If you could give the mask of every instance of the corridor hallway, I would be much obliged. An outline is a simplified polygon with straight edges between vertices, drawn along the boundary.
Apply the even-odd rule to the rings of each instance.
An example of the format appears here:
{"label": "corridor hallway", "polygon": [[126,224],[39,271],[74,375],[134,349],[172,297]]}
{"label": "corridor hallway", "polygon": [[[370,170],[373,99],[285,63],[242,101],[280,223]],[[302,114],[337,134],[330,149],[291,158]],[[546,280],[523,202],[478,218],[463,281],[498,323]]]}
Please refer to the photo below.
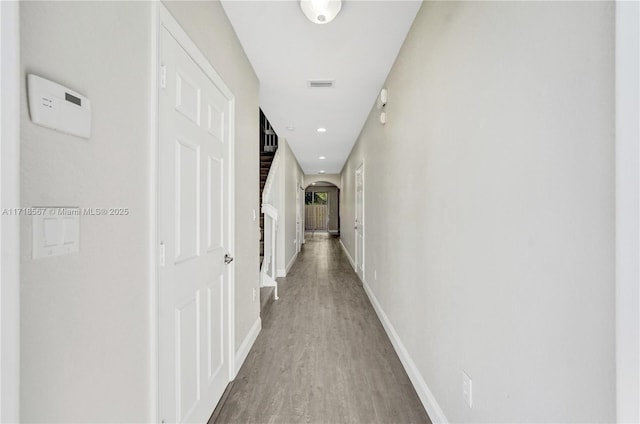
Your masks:
{"label": "corridor hallway", "polygon": [[215,418],[216,423],[430,423],[429,419],[359,281],[340,246],[338,238],[324,234],[308,234],[303,249],[288,275],[279,285],[280,299],[274,302],[269,313],[262,323],[262,330]]}

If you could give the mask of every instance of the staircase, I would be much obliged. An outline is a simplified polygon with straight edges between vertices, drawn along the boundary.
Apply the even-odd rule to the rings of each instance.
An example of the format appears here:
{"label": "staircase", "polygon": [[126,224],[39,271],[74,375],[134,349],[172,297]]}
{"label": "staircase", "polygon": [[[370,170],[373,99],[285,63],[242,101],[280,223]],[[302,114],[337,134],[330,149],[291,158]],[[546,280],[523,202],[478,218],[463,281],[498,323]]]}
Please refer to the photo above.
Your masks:
{"label": "staircase", "polygon": [[260,151],[261,155],[260,168],[260,195],[261,213],[260,218],[261,232],[260,249],[261,253],[260,270],[260,288],[273,288],[273,296],[267,295],[275,300],[278,300],[278,290],[276,264],[277,255],[276,242],[278,227],[278,217],[281,197],[280,188],[281,173],[280,166],[280,155],[277,149],[279,139],[261,110],[260,112]]}
{"label": "staircase", "polygon": [[[270,169],[275,156],[275,152],[265,152],[261,150],[260,155],[260,203],[262,203],[262,198],[264,189],[269,172]],[[260,264],[261,266],[264,256],[264,214],[261,210],[260,217],[260,232],[261,236],[260,241]]]}
{"label": "staircase", "polygon": [[[260,111],[260,184],[259,201],[262,206],[263,199],[263,193],[267,180],[278,146],[278,137],[261,109]],[[264,240],[265,236],[264,229],[264,214],[261,207],[260,220],[260,267],[264,259]]]}

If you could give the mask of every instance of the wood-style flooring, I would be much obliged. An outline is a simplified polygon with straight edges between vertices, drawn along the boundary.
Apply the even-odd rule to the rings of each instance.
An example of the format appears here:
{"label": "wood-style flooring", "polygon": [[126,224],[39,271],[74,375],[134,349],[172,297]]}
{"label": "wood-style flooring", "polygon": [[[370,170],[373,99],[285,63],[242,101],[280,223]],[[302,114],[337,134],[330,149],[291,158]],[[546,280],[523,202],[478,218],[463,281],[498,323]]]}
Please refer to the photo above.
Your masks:
{"label": "wood-style flooring", "polygon": [[356,275],[353,271],[336,237],[316,233],[307,237],[306,244],[285,280],[280,280],[279,291],[280,299],[274,302],[262,323],[263,328],[240,371],[215,415],[216,423],[431,423]]}

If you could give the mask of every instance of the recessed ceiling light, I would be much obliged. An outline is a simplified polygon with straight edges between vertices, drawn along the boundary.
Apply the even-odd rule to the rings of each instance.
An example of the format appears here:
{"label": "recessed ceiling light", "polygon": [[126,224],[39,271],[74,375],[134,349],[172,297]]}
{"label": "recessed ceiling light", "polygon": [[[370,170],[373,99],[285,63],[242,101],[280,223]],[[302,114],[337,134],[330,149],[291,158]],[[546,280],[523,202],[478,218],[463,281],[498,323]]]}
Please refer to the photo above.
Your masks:
{"label": "recessed ceiling light", "polygon": [[321,174],[324,174],[325,172],[326,171],[322,170],[318,172]]}
{"label": "recessed ceiling light", "polygon": [[316,182],[314,182],[310,185],[316,185]]}
{"label": "recessed ceiling light", "polygon": [[322,160],[326,159],[326,157],[324,156],[320,156],[319,159]]}
{"label": "recessed ceiling light", "polygon": [[294,126],[288,126],[285,128],[289,131],[291,131],[295,130],[295,127]]}
{"label": "recessed ceiling light", "polygon": [[317,132],[323,133],[327,131],[326,128],[322,127],[321,127],[317,129]]}

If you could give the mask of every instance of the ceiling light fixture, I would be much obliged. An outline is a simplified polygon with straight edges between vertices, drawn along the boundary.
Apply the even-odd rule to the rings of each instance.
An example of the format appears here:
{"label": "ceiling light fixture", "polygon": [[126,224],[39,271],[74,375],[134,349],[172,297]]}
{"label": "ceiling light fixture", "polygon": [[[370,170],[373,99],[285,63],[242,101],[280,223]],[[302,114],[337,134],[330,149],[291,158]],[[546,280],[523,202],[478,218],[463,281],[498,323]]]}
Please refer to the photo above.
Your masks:
{"label": "ceiling light fixture", "polygon": [[321,127],[317,129],[317,132],[322,133],[326,132],[327,131],[326,128],[322,127]]}
{"label": "ceiling light fixture", "polygon": [[325,24],[331,22],[337,16],[341,9],[342,5],[342,0],[300,0],[300,7],[307,18],[312,22],[316,24]]}
{"label": "ceiling light fixture", "polygon": [[378,109],[381,109],[380,118],[379,118],[381,125],[385,125],[387,121],[387,116],[385,109],[387,104],[388,98],[388,93],[386,88],[383,88],[380,93],[380,94],[377,99],[377,103]]}
{"label": "ceiling light fixture", "polygon": [[326,171],[322,170],[318,172],[321,174],[324,174],[325,172]]}
{"label": "ceiling light fixture", "polygon": [[319,159],[322,160],[326,159],[326,157],[324,156],[320,156]]}

